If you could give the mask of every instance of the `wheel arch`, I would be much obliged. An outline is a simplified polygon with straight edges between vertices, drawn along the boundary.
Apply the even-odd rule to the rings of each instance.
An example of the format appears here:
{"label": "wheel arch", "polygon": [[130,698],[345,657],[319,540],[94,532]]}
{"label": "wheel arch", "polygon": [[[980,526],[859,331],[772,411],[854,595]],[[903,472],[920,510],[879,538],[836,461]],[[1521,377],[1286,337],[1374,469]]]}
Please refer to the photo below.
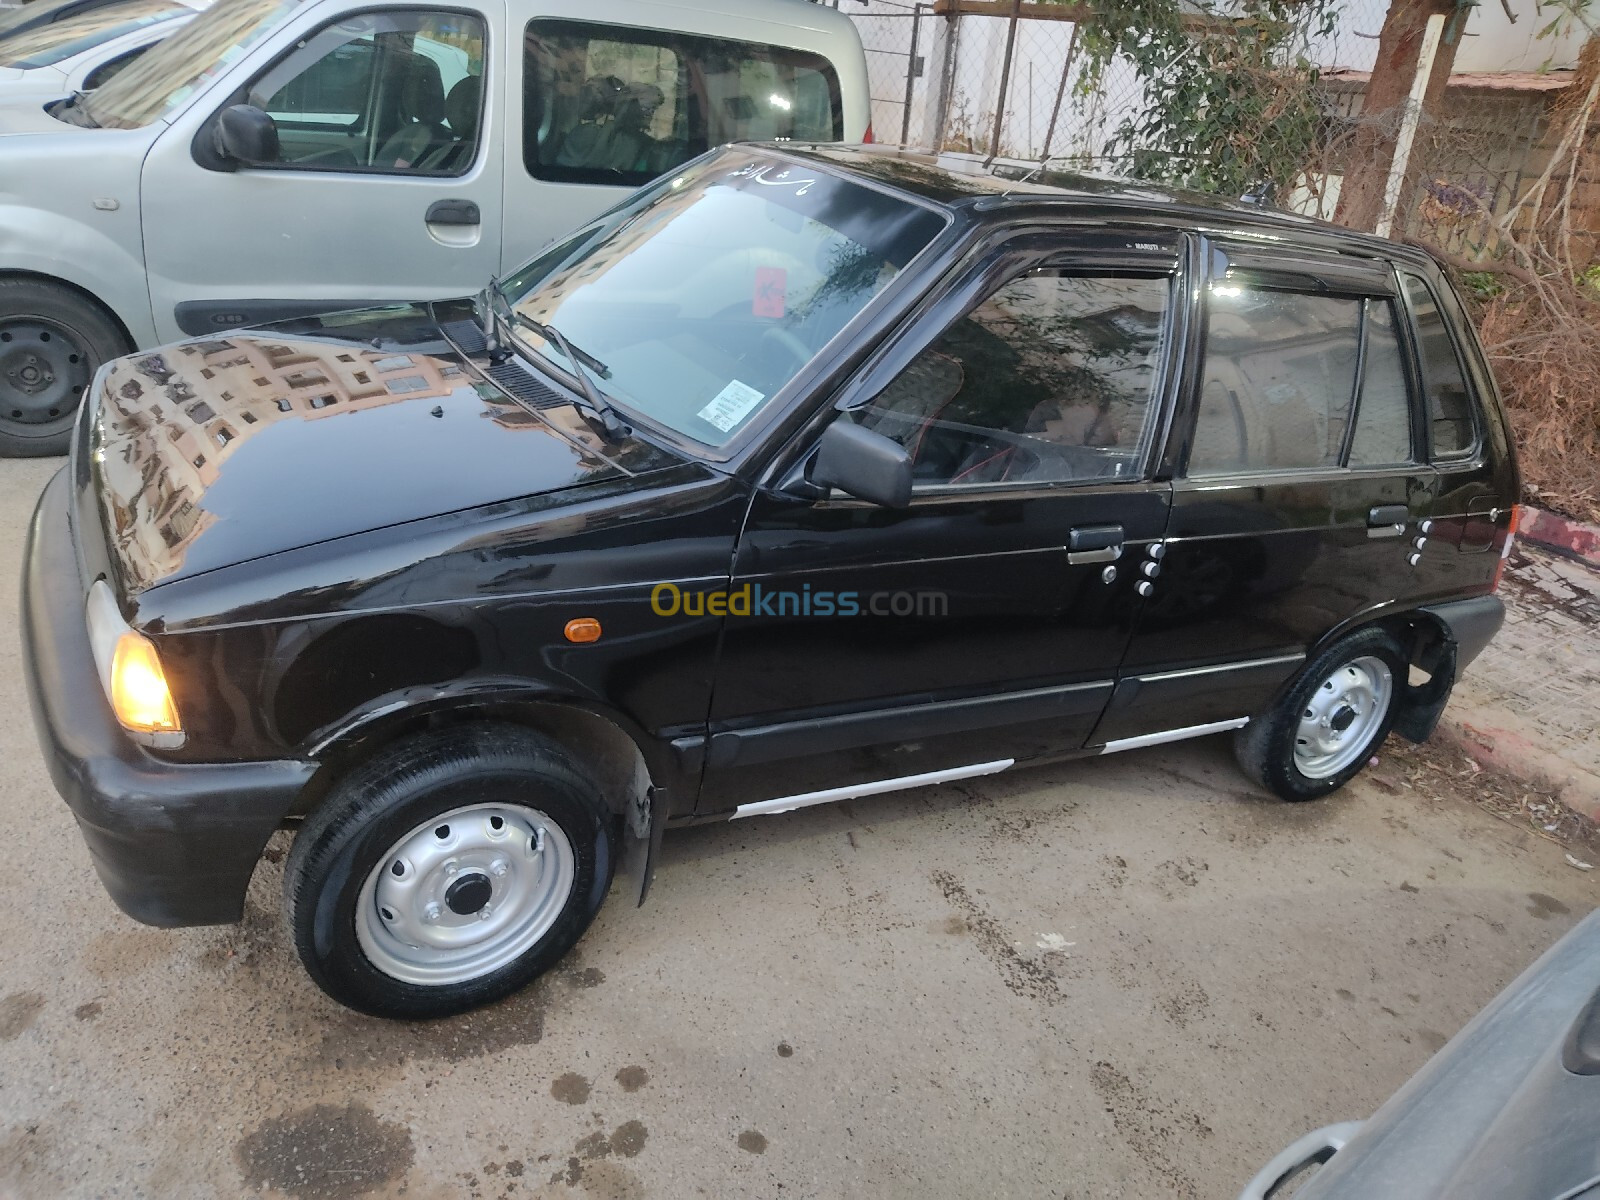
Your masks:
{"label": "wheel arch", "polygon": [[1371,628],[1381,628],[1398,642],[1412,671],[1398,685],[1395,701],[1397,712],[1392,730],[1416,744],[1427,740],[1437,726],[1453,688],[1457,673],[1457,644],[1451,627],[1441,616],[1424,607],[1404,607],[1392,604],[1374,608],[1332,628],[1309,649],[1307,661],[1314,659],[1328,647],[1349,636]]}
{"label": "wheel arch", "polygon": [[123,338],[130,353],[137,349],[141,343],[125,313],[86,286],[71,279],[42,271],[23,269],[0,269],[0,282],[16,281],[37,283],[59,288],[70,293],[96,309],[113,325]]}

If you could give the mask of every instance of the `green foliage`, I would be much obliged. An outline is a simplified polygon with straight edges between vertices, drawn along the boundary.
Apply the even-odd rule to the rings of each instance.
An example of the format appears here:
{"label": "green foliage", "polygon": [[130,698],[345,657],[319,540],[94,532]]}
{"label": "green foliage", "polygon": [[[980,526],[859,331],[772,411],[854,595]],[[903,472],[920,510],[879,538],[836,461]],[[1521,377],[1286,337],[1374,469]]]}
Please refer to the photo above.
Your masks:
{"label": "green foliage", "polygon": [[1088,93],[1102,86],[1107,69],[1119,58],[1132,64],[1144,89],[1146,105],[1112,132],[1104,152],[1130,175],[1235,197],[1257,183],[1269,180],[1286,191],[1306,167],[1319,138],[1324,118],[1317,86],[1318,68],[1307,55],[1308,38],[1333,30],[1336,0],[1241,0],[1222,9],[1165,0],[1089,0],[1096,16],[1079,27],[1085,68],[1079,85]]}
{"label": "green foliage", "polygon": [[1505,288],[1499,274],[1493,271],[1471,271],[1462,273],[1460,277],[1463,286],[1471,298],[1480,302],[1487,302],[1502,294]]}

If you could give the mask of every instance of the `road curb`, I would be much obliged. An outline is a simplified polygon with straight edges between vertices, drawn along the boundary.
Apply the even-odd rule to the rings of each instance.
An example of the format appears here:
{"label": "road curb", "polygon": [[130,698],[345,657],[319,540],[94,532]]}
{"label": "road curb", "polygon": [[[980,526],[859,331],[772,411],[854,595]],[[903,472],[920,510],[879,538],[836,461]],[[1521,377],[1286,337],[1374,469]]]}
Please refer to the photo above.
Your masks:
{"label": "road curb", "polygon": [[1524,505],[1518,532],[1518,537],[1549,549],[1565,557],[1579,561],[1592,568],[1600,570],[1600,527],[1572,519],[1529,505]]}
{"label": "road curb", "polygon": [[1516,730],[1507,728],[1493,719],[1493,714],[1481,710],[1452,714],[1447,711],[1435,734],[1440,740],[1452,744],[1482,766],[1497,770],[1552,794],[1567,807],[1596,822],[1600,822],[1600,776],[1550,753]]}

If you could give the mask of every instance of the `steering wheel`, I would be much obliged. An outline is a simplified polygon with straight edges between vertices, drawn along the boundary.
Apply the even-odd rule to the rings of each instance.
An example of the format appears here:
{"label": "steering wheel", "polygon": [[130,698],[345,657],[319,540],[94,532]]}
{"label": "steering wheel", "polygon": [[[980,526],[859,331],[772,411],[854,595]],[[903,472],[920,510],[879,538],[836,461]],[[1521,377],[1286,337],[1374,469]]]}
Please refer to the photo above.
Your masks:
{"label": "steering wheel", "polygon": [[760,341],[764,344],[770,341],[775,343],[785,350],[793,357],[796,371],[805,366],[813,356],[812,350],[789,329],[775,325],[768,328],[762,333]]}

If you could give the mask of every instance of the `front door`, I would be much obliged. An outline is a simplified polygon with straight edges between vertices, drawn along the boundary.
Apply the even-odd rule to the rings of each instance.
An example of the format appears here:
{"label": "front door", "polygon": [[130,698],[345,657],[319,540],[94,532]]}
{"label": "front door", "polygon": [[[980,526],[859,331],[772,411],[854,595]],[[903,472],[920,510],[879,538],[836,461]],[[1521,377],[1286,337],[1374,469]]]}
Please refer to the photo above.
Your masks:
{"label": "front door", "polygon": [[1212,253],[1213,271],[1201,299],[1202,359],[1185,392],[1191,399],[1170,459],[1178,466],[1170,526],[1149,600],[1128,650],[1115,699],[1092,740],[1098,745],[1238,721],[1259,711],[1326,635],[1412,592],[1414,539],[1431,508],[1435,473],[1422,463],[1413,397],[1417,392],[1392,270],[1382,263],[1223,246]]}
{"label": "front door", "polygon": [[[499,33],[493,13],[397,7],[367,11],[306,27],[292,47],[232,95],[188,110],[154,145],[143,169],[142,212],[151,301],[159,337],[209,333],[305,312],[467,294],[480,288],[499,268],[502,156],[483,108],[487,99],[485,49]],[[234,168],[211,152],[219,112],[241,102],[264,109],[276,125],[280,149],[274,161]]]}
{"label": "front door", "polygon": [[733,595],[743,609],[730,609],[717,674],[701,812],[856,794],[985,772],[1081,747],[1105,704],[1139,604],[1137,564],[1167,524],[1169,487],[1149,481],[1150,448],[1169,377],[1181,238],[1108,234],[1040,236],[973,271],[938,311],[913,325],[847,393],[841,415],[900,442],[912,455],[915,484],[911,506],[898,512],[834,495],[814,503],[758,491],[746,522],[734,566]]}

